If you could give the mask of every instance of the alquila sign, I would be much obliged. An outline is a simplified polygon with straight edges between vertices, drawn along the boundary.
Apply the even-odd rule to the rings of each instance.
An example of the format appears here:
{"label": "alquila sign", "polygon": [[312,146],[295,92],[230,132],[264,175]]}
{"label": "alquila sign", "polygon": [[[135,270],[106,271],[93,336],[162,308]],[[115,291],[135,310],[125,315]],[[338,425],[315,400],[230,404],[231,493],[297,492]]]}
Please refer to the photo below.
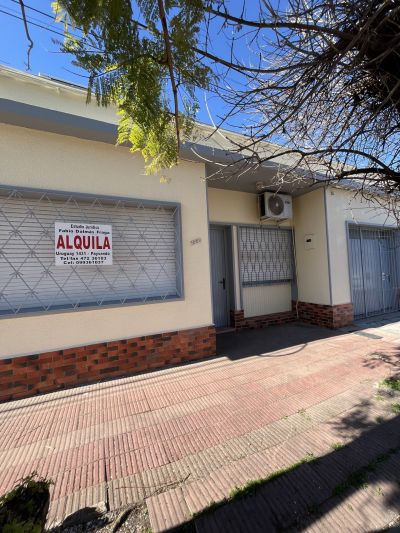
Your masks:
{"label": "alquila sign", "polygon": [[105,265],[112,265],[112,225],[98,224],[62,222],[55,222],[55,262],[56,266],[81,265],[90,265],[94,266]]}

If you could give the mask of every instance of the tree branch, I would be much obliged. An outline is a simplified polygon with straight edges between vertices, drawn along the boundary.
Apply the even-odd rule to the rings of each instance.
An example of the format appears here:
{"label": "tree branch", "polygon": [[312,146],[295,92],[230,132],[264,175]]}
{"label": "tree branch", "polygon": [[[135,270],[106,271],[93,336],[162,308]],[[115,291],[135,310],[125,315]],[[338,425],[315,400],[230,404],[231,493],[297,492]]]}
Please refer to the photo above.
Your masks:
{"label": "tree branch", "polygon": [[170,78],[174,101],[174,112],[175,124],[177,139],[177,147],[179,152],[180,144],[180,137],[179,116],[179,112],[178,95],[177,88],[174,75],[174,70],[172,53],[171,49],[170,42],[168,27],[164,7],[163,0],[158,0],[159,13],[162,25],[163,31],[163,35],[165,46],[167,59]]}
{"label": "tree branch", "polygon": [[205,10],[212,14],[223,18],[240,26],[247,26],[262,29],[273,29],[282,28],[306,31],[312,31],[320,34],[323,33],[341,38],[348,39],[354,36],[352,33],[342,32],[338,30],[313,24],[301,23],[286,21],[280,22],[276,21],[274,22],[254,21],[245,19],[241,17],[237,17],[211,8],[205,8]]}
{"label": "tree branch", "polygon": [[33,41],[30,36],[27,20],[26,18],[25,7],[23,0],[19,0],[20,7],[26,36],[28,41],[27,56],[27,62],[26,64],[27,70],[30,70],[30,54],[32,49],[34,45]]}
{"label": "tree branch", "polygon": [[249,67],[235,63],[225,60],[206,51],[193,47],[193,50],[197,53],[222,65],[226,67],[241,73],[245,73],[268,74],[272,74],[292,70],[296,68],[303,67],[307,66],[311,64],[310,62],[300,62],[293,65],[286,65],[281,67],[268,69],[264,69]]}

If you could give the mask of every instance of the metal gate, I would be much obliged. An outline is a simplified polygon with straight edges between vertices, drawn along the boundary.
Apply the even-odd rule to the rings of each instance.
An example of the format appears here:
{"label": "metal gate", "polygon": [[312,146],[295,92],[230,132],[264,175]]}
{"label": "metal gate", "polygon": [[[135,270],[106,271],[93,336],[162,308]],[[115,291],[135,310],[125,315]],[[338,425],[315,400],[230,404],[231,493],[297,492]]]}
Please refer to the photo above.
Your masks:
{"label": "metal gate", "polygon": [[354,317],[358,318],[395,311],[400,308],[399,289],[399,269],[398,265],[400,240],[398,230],[354,225],[348,225],[348,240],[350,279]]}

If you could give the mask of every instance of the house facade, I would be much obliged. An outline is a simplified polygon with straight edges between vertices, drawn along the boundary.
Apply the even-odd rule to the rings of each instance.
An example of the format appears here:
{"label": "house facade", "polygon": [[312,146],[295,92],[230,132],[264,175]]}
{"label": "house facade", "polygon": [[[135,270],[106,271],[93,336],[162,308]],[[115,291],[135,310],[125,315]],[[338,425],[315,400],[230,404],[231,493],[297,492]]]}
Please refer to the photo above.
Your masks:
{"label": "house facade", "polygon": [[207,127],[199,125],[199,140],[183,147],[179,165],[159,175],[145,176],[142,156],[130,154],[127,148],[115,145],[117,119],[115,109],[86,105],[85,89],[61,82],[4,68],[0,69],[0,400],[7,400],[208,357],[216,354],[216,331],[223,327],[252,328],[299,320],[332,328],[348,325],[356,318],[399,309],[396,223],[385,208],[363,198],[350,188],[295,186],[280,189],[283,198],[291,198],[291,215],[285,219],[260,218],[260,191],[271,191],[269,180],[278,170],[278,165],[249,173],[241,179],[214,179],[215,169],[233,157],[222,140],[209,139]]}

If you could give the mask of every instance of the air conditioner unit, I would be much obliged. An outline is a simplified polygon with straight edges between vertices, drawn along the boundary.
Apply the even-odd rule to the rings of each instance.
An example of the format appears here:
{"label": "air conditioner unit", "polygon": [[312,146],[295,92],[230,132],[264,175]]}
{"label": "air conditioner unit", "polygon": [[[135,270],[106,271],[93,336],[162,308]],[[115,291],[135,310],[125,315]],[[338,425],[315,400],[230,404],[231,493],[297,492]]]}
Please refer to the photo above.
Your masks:
{"label": "air conditioner unit", "polygon": [[275,192],[265,192],[260,195],[259,199],[260,203],[260,219],[272,219],[281,220],[288,219],[292,218],[292,198],[290,195],[274,193]]}

